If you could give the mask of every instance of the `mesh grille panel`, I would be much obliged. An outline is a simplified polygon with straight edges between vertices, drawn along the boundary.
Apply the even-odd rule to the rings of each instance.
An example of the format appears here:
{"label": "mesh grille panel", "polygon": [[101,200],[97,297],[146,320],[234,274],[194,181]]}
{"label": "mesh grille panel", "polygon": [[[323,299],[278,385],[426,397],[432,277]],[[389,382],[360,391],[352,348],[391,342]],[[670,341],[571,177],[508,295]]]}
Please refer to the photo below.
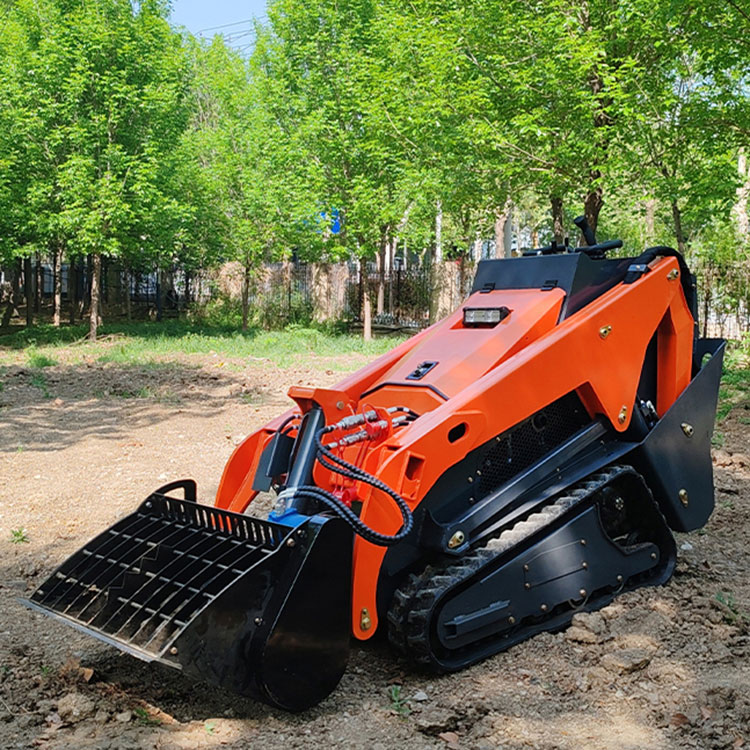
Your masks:
{"label": "mesh grille panel", "polygon": [[288,530],[275,524],[155,493],[135,513],[119,522],[88,544],[59,568],[31,598],[34,603],[138,650],[158,657],[187,626],[192,619],[239,577],[277,548]]}
{"label": "mesh grille panel", "polygon": [[484,496],[497,489],[572,436],[591,421],[588,414],[575,393],[571,393],[556,401],[510,429],[498,437],[488,448],[479,463],[479,468],[482,472],[479,487],[480,496]]}

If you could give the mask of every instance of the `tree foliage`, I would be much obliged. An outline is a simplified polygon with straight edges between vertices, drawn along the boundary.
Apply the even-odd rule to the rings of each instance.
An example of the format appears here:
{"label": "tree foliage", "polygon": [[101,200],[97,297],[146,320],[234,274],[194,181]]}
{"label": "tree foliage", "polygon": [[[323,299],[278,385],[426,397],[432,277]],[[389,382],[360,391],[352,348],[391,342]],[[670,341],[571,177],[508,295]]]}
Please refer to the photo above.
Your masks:
{"label": "tree foliage", "polygon": [[166,0],[8,0],[0,40],[0,262],[37,253],[118,258],[128,267],[146,270],[178,264],[191,271],[235,259],[244,268],[246,290],[259,264],[295,253],[304,260],[388,258],[401,240],[422,253],[443,242],[449,255],[469,253],[477,237],[490,237],[515,205],[514,238],[518,247],[563,233],[573,215],[583,212],[605,235],[621,234],[631,243],[674,243],[713,275],[717,264],[742,261],[748,252],[747,174],[741,170],[750,148],[750,16],[742,3],[711,0],[426,0],[269,0],[268,24],[256,26],[252,52],[242,55],[219,36],[207,42],[170,27]]}

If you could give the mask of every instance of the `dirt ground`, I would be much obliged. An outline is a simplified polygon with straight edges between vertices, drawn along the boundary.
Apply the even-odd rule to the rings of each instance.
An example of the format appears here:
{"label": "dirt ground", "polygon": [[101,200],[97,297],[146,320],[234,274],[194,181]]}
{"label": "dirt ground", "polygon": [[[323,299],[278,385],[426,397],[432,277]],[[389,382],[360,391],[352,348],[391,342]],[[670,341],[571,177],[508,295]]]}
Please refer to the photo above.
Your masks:
{"label": "dirt ground", "polygon": [[[282,371],[263,361],[229,367],[211,355],[148,368],[90,363],[46,368],[43,387],[33,371],[16,365],[5,369],[0,401],[0,748],[87,748],[240,748],[341,747],[394,748],[611,748],[750,748],[750,429],[745,409],[736,409],[720,427],[724,444],[714,454],[718,506],[705,531],[679,537],[680,557],[675,577],[667,586],[626,594],[599,614],[578,616],[575,627],[558,634],[544,634],[459,674],[439,678],[414,672],[392,655],[383,641],[353,647],[349,668],[338,689],[317,708],[293,716],[181,678],[162,667],[145,664],[22,607],[16,599],[28,595],[62,561],[95,534],[132,510],[156,485],[189,475],[197,479],[201,498],[210,503],[226,459],[241,438],[286,406],[285,388],[294,383],[330,384],[365,360],[348,355],[339,362],[317,361]],[[11,531],[24,528],[29,542],[11,542]]]}

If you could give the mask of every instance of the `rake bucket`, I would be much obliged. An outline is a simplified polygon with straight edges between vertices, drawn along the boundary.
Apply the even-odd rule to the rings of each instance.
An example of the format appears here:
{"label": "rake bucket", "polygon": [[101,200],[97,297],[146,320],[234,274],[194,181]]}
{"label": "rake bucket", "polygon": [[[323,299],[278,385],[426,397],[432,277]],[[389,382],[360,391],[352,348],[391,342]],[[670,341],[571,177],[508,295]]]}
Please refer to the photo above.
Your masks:
{"label": "rake bucket", "polygon": [[[25,604],[146,661],[158,661],[194,677],[289,710],[302,710],[322,700],[338,684],[348,661],[352,539],[349,527],[340,519],[315,516],[294,528],[196,503],[196,483],[188,479],[164,486],[148,497],[137,510],[91,541],[59,567]],[[184,499],[167,494],[181,488]]]}

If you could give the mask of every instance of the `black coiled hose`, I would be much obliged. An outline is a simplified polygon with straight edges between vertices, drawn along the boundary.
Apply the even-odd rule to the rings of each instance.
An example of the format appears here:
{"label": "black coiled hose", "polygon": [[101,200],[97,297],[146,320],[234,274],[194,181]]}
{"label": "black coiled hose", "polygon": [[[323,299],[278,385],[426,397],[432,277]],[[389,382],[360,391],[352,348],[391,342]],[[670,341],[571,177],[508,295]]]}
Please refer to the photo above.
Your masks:
{"label": "black coiled hose", "polygon": [[383,534],[366,525],[354,511],[328,491],[318,487],[306,485],[295,488],[295,495],[317,500],[344,519],[360,537],[379,546],[392,546],[403,540],[413,529],[413,516],[410,509],[401,496],[387,485],[362,469],[338,457],[323,445],[321,436],[334,430],[336,426],[327,426],[316,432],[317,459],[325,468],[347,478],[365,483],[387,494],[394,500],[402,516],[402,526],[396,534],[392,535]]}

